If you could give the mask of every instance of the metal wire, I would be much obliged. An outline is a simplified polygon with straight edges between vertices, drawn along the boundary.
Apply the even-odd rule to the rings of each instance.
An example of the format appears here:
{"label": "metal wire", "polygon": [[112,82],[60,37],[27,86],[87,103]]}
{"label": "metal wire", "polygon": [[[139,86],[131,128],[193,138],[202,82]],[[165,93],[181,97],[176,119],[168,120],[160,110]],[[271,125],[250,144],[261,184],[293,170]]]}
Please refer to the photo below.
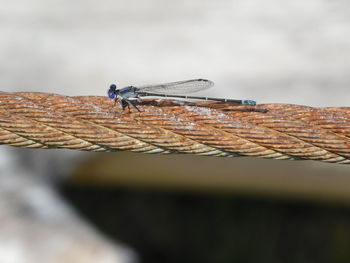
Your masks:
{"label": "metal wire", "polygon": [[346,164],[350,163],[350,107],[326,108],[314,108],[305,106],[285,104],[268,104],[252,106],[218,102],[189,102],[170,100],[144,100],[139,106],[141,113],[134,110],[122,112],[119,105],[114,105],[113,101],[106,97],[89,96],[85,97],[69,97],[60,95],[43,93],[10,93],[0,92],[0,143],[19,147],[42,148],[64,148],[88,151],[116,151],[123,150],[146,153],[188,153],[204,155],[231,157],[236,156],[249,156],[278,159],[307,159]]}

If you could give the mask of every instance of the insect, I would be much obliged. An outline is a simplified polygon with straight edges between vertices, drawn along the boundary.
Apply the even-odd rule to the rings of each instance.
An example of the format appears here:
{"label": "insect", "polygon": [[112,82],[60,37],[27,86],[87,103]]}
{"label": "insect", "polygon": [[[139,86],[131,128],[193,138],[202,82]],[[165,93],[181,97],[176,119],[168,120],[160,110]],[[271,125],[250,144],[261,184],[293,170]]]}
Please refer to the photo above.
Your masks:
{"label": "insect", "polygon": [[204,79],[193,79],[191,80],[180,81],[162,84],[141,86],[136,87],[134,86],[129,86],[119,89],[118,90],[116,84],[111,84],[108,91],[108,97],[115,100],[115,105],[118,101],[121,105],[123,110],[128,107],[130,112],[130,106],[134,107],[134,108],[140,112],[139,108],[136,105],[135,101],[139,101],[141,98],[150,96],[155,97],[162,97],[179,98],[188,99],[209,100],[225,102],[230,102],[237,103],[243,105],[248,105],[255,106],[256,102],[252,100],[240,100],[220,98],[202,97],[182,95],[177,94],[183,94],[201,91],[212,87],[214,84],[212,81]]}

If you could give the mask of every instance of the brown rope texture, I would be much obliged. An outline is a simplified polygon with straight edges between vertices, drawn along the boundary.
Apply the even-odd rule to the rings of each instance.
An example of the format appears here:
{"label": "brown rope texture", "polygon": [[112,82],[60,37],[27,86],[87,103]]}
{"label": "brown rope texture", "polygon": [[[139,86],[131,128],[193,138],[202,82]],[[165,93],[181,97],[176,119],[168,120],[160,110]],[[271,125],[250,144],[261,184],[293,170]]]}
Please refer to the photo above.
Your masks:
{"label": "brown rope texture", "polygon": [[318,108],[286,104],[267,104],[255,106],[243,106],[218,102],[188,102],[172,100],[143,100],[139,106],[141,113],[134,110],[122,112],[120,105],[114,105],[113,101],[106,97],[93,96],[81,97],[71,97],[53,94],[21,92],[15,93],[0,92],[0,143],[19,147],[42,148],[64,148],[89,151],[114,151],[125,150],[146,153],[188,153],[223,157],[246,156],[279,159],[307,159],[346,164],[350,163],[350,107]]}

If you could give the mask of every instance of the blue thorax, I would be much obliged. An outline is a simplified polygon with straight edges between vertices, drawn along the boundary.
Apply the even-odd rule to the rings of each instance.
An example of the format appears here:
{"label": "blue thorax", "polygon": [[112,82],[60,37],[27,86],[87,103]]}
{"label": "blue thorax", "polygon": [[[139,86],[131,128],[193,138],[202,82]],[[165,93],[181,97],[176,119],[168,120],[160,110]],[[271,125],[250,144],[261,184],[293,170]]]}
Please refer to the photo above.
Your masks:
{"label": "blue thorax", "polygon": [[124,98],[132,98],[136,97],[137,94],[135,93],[136,91],[136,87],[132,86],[129,86],[125,87],[119,90],[119,94]]}

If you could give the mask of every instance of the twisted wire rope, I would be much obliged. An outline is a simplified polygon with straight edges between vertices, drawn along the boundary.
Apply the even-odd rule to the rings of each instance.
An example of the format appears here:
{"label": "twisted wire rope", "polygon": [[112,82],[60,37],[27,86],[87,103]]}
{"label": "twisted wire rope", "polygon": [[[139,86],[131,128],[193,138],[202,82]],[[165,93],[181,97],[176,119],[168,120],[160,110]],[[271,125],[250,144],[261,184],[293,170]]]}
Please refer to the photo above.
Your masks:
{"label": "twisted wire rope", "polygon": [[255,106],[246,106],[217,102],[189,102],[169,100],[144,100],[139,106],[141,113],[134,110],[122,112],[119,105],[114,105],[113,101],[106,97],[90,96],[71,97],[54,94],[22,92],[12,93],[0,92],[0,143],[19,147],[42,148],[65,148],[88,151],[116,151],[123,150],[147,153],[190,153],[194,154],[229,157],[240,156],[249,156],[278,159],[306,159],[345,164],[350,163],[350,107],[315,108],[306,106],[286,104],[267,104]]}

